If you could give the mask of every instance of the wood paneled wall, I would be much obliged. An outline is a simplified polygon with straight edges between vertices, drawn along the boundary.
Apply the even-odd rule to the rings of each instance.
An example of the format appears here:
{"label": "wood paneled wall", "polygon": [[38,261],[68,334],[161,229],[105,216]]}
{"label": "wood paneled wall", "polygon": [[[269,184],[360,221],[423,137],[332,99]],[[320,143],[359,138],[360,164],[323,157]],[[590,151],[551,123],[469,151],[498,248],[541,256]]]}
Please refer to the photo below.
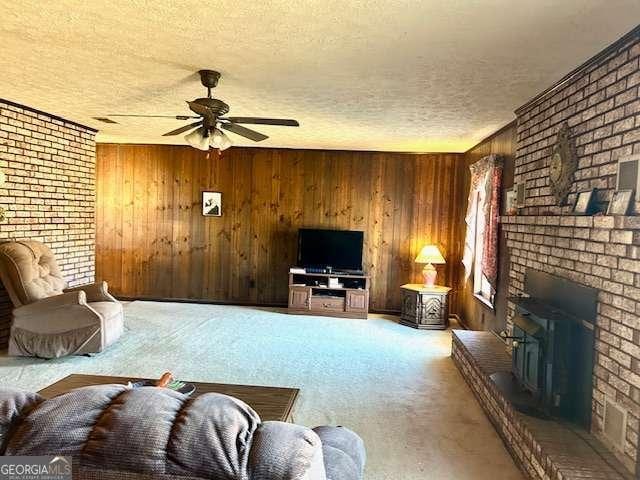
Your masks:
{"label": "wood paneled wall", "polygon": [[[457,288],[463,239],[461,229],[466,194],[464,187],[466,169],[461,154],[409,154],[249,148],[231,148],[222,154],[202,152],[186,146],[99,144],[97,148],[96,277],[109,281],[111,289],[119,296],[142,298],[183,299],[270,305],[287,303],[287,269],[295,263],[297,231],[300,226],[360,230],[365,231],[365,268],[371,276],[371,309],[381,311],[400,310],[400,284],[421,280],[421,266],[412,262],[423,243],[437,243],[444,249],[448,263],[440,268],[440,282]],[[201,191],[222,191],[222,218],[201,216]]]}
{"label": "wood paneled wall", "polygon": [[[492,330],[498,332],[504,329],[506,325],[509,257],[504,236],[500,231],[498,253],[499,257],[498,284],[496,294],[495,309],[491,309],[474,297],[473,290],[473,282],[471,277],[465,284],[463,277],[459,281],[460,288],[459,303],[459,313],[464,324],[468,327],[475,330]],[[502,156],[504,163],[502,186],[502,192],[513,187],[516,143],[516,125],[515,120],[465,153],[464,158],[467,166],[491,154],[496,154]],[[470,176],[467,174],[465,181],[465,197],[468,193]],[[465,235],[465,227],[462,227],[462,235]],[[504,194],[502,211],[504,212]]]}

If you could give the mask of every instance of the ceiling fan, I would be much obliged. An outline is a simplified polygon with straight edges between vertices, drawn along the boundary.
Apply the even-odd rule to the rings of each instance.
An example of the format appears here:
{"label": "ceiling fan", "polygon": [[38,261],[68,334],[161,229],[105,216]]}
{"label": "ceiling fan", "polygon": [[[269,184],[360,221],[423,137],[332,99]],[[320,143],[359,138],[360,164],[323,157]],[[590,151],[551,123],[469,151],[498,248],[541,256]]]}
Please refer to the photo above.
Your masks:
{"label": "ceiling fan", "polygon": [[216,87],[221,75],[219,72],[211,70],[200,70],[199,73],[202,85],[207,89],[207,96],[186,102],[190,110],[197,115],[177,115],[173,116],[163,115],[144,115],[112,114],[105,117],[94,117],[94,119],[109,123],[117,123],[108,117],[138,117],[173,118],[179,120],[199,119],[194,122],[163,134],[163,136],[175,136],[193,130],[183,138],[192,146],[207,151],[210,146],[222,150],[231,146],[231,142],[222,130],[226,130],[256,142],[264,141],[268,136],[243,126],[239,124],[275,125],[299,127],[298,121],[291,119],[282,119],[251,117],[224,117],[230,110],[230,106],[221,100],[212,97],[212,89]]}

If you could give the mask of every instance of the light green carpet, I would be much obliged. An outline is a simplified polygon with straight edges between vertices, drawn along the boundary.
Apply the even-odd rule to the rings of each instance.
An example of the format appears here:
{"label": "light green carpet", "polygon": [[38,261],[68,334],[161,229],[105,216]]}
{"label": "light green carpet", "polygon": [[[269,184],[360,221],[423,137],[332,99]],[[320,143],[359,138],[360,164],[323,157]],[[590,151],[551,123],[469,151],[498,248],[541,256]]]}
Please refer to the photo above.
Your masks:
{"label": "light green carpet", "polygon": [[294,421],[304,425],[339,424],[353,429],[363,437],[368,455],[366,478],[371,480],[522,479],[520,474],[450,358],[450,332],[419,331],[396,324],[392,317],[372,316],[367,320],[287,315],[274,310],[240,307],[136,301],[125,305],[126,331],[121,341],[102,354],[92,357],[73,357],[47,361],[34,359],[0,357],[0,385],[37,390],[71,373],[86,373],[149,377],[156,377],[168,369],[185,380],[298,387],[301,391],[294,413]]}

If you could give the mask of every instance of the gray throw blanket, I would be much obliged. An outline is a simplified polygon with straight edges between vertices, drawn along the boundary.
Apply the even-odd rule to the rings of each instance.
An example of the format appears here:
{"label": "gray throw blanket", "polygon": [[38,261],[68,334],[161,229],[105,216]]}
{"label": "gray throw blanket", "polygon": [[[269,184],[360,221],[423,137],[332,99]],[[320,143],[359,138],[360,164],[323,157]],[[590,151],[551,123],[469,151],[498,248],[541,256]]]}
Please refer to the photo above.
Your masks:
{"label": "gray throw blanket", "polygon": [[343,427],[320,427],[313,429],[282,422],[262,422],[255,411],[239,400],[225,395],[211,393],[191,398],[171,390],[152,387],[130,388],[115,384],[80,388],[46,401],[37,394],[0,388],[0,455],[67,455],[73,457],[74,478],[99,479],[157,479],[276,480],[362,480],[365,455],[362,440],[354,433]]}

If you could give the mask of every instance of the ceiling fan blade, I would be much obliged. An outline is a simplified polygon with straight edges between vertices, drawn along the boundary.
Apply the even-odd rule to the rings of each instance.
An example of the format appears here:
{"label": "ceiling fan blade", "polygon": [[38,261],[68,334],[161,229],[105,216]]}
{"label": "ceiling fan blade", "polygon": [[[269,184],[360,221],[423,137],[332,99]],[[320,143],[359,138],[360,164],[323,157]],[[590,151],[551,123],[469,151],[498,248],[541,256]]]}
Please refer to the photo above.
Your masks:
{"label": "ceiling fan blade", "polygon": [[104,123],[111,124],[118,124],[118,122],[106,117],[92,117],[93,119]]}
{"label": "ceiling fan blade", "polygon": [[128,117],[151,118],[170,118],[180,120],[184,120],[201,118],[197,116],[177,115],[144,115],[122,114],[110,114],[106,117]]}
{"label": "ceiling fan blade", "polygon": [[295,120],[291,119],[274,119],[270,118],[248,117],[228,117],[226,118],[222,118],[230,121],[234,123],[247,124],[261,124],[268,125],[291,126],[299,126],[299,122]]}
{"label": "ceiling fan blade", "polygon": [[232,123],[221,123],[220,125],[223,129],[227,130],[244,137],[252,140],[258,142],[262,141],[268,138],[268,136],[242,126]]}
{"label": "ceiling fan blade", "polygon": [[187,125],[181,127],[166,133],[161,136],[171,136],[178,135],[194,128],[202,125],[202,121],[199,121],[194,123]]}

